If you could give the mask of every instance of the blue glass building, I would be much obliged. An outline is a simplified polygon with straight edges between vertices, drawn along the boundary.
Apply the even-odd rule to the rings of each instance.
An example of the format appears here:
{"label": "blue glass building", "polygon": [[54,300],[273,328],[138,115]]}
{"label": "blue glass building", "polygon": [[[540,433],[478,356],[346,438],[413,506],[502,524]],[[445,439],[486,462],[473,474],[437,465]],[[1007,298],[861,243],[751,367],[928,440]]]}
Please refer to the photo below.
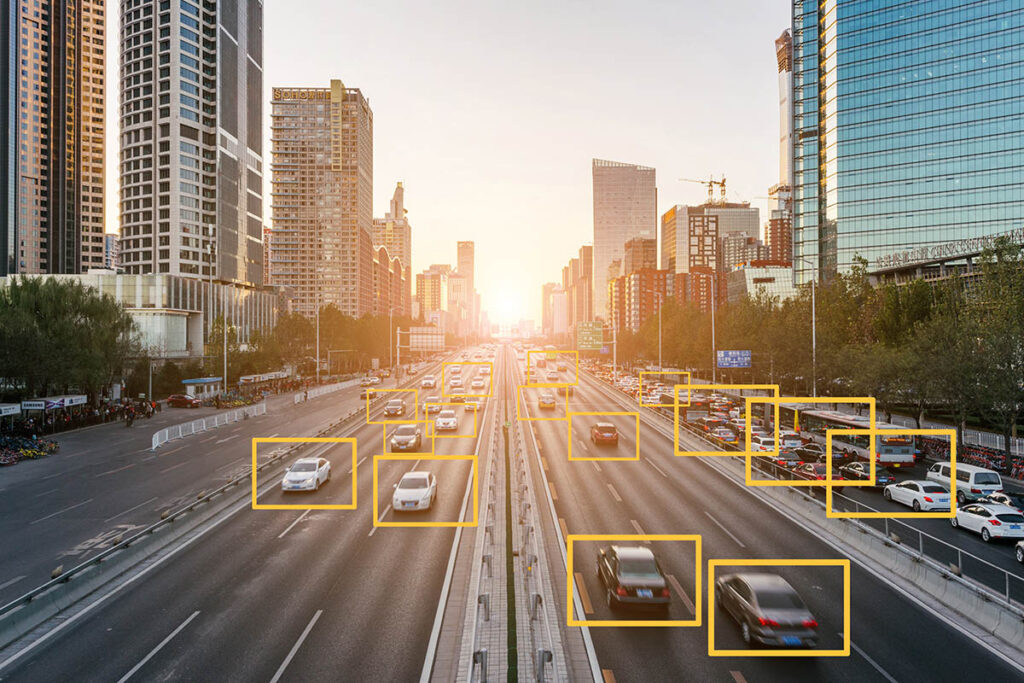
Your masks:
{"label": "blue glass building", "polygon": [[872,270],[886,255],[937,246],[955,240],[1003,233],[1024,225],[1024,3],[1020,0],[793,0],[794,203],[794,261],[797,282],[807,282],[814,273],[809,261],[824,277],[847,270],[858,256],[866,258]]}

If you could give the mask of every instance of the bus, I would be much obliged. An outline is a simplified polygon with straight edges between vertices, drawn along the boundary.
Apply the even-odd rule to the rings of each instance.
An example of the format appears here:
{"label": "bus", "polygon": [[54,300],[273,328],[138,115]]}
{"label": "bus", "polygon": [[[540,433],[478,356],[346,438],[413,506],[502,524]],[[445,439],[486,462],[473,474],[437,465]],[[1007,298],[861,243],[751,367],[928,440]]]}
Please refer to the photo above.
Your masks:
{"label": "bus", "polygon": [[[859,429],[870,429],[870,418],[866,415],[856,415],[830,410],[823,410],[806,404],[779,404],[780,428],[796,430],[805,441],[812,441],[824,446],[826,442],[826,430]],[[878,465],[892,469],[913,467],[919,452],[915,438],[908,434],[887,434],[876,436],[876,460]],[[833,433],[832,442],[834,452],[848,451],[857,458],[866,462],[870,460],[869,437],[863,434],[841,434]],[[907,429],[876,420],[875,428],[889,430]]]}

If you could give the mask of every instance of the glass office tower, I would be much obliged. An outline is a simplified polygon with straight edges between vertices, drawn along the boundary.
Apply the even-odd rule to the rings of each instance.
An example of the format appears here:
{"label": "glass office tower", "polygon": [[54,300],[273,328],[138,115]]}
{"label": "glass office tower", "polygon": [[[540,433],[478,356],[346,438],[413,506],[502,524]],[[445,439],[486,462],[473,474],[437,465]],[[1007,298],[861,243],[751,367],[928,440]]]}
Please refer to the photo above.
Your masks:
{"label": "glass office tower", "polygon": [[847,270],[858,256],[868,259],[870,270],[891,254],[935,246],[955,240],[1003,233],[1024,225],[1024,5],[1018,0],[857,0],[843,1],[793,0],[794,166],[795,177],[794,260],[797,282],[807,282],[817,268],[824,277]]}

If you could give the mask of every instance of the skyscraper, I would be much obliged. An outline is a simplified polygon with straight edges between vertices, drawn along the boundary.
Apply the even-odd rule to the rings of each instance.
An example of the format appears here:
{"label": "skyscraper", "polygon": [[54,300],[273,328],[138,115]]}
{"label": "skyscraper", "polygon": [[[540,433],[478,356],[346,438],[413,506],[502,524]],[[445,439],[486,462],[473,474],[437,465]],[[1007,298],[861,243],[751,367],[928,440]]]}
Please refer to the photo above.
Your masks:
{"label": "skyscraper", "polygon": [[607,288],[609,267],[614,260],[623,258],[624,243],[633,237],[656,237],[657,225],[657,198],[655,169],[624,163],[594,159],[592,163],[594,232],[593,259],[593,316],[607,316]]}
{"label": "skyscraper", "polygon": [[471,241],[458,241],[457,246],[457,272],[466,279],[467,298],[468,297],[466,314],[471,332],[476,332],[477,322],[475,279],[475,243]]}
{"label": "skyscraper", "polygon": [[808,282],[814,265],[823,278],[850,268],[857,256],[874,265],[891,253],[938,246],[950,241],[1006,232],[1024,223],[1024,135],[1024,112],[1019,99],[1024,87],[1024,5],[1015,0],[953,4],[932,0],[915,2],[825,3],[809,0],[793,0],[794,157],[794,261],[797,282]]}
{"label": "skyscraper", "polygon": [[0,195],[0,276],[18,273],[77,273],[104,265],[105,42],[105,8],[103,0],[78,0],[74,2],[33,2],[29,0],[10,0],[0,14],[0,127],[0,181],[4,185]]}
{"label": "skyscraper", "polygon": [[356,318],[374,311],[372,226],[373,118],[369,104],[359,89],[346,88],[340,80],[331,80],[331,88],[274,88],[272,96],[272,257],[270,271],[272,284],[289,287],[298,311],[311,316],[320,307],[333,304],[345,314]]}
{"label": "skyscraper", "polygon": [[263,83],[263,2],[125,0],[121,2],[120,154],[122,263],[127,273],[170,273],[257,287],[263,280],[262,209],[263,187],[262,121]]}
{"label": "skyscraper", "polygon": [[384,218],[374,218],[373,223],[373,243],[387,248],[390,256],[399,258],[407,269],[412,267],[411,251],[411,226],[406,217],[407,211],[404,206],[404,188],[402,182],[398,182],[390,202],[390,210],[386,213]]}

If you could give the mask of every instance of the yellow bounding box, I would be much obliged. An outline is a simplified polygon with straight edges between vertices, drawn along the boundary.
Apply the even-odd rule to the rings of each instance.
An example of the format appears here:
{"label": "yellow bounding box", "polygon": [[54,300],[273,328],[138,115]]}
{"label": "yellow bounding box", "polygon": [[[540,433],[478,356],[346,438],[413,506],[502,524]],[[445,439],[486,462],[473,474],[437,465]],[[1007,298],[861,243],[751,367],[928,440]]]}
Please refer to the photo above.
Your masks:
{"label": "yellow bounding box", "polygon": [[[355,510],[357,505],[357,442],[355,438],[349,437],[258,437],[252,439],[251,497],[253,510]],[[258,485],[257,454],[258,446],[263,443],[316,443],[337,444],[346,443],[351,445],[352,503],[348,504],[262,504],[258,502]]]}
{"label": "yellow bounding box", "polygon": [[[673,427],[674,435],[674,456],[744,456],[744,451],[711,450],[707,451],[680,451],[680,410],[685,411],[695,407],[691,392],[705,391],[709,392],[716,391],[728,392],[749,391],[771,391],[777,399],[779,392],[779,386],[772,384],[678,384],[673,386],[673,393],[675,398]],[[678,401],[680,390],[686,391],[688,402],[684,405]],[[750,414],[748,405],[746,411],[747,431],[749,434]],[[778,424],[778,415],[776,410],[775,423]],[[763,398],[761,397],[739,397],[743,398]],[[747,451],[749,453],[749,437]],[[708,410],[710,414],[710,405]]]}
{"label": "yellow bounding box", "polygon": [[[478,523],[478,490],[479,476],[478,457],[474,455],[434,455],[427,457],[418,457],[414,455],[389,455],[374,455],[372,465],[372,501],[373,527],[382,527],[418,528],[423,527],[475,527]],[[381,461],[403,461],[420,462],[429,460],[440,461],[466,461],[471,463],[473,480],[472,487],[472,521],[408,521],[398,522],[382,520],[379,503],[379,485],[378,466]]]}

